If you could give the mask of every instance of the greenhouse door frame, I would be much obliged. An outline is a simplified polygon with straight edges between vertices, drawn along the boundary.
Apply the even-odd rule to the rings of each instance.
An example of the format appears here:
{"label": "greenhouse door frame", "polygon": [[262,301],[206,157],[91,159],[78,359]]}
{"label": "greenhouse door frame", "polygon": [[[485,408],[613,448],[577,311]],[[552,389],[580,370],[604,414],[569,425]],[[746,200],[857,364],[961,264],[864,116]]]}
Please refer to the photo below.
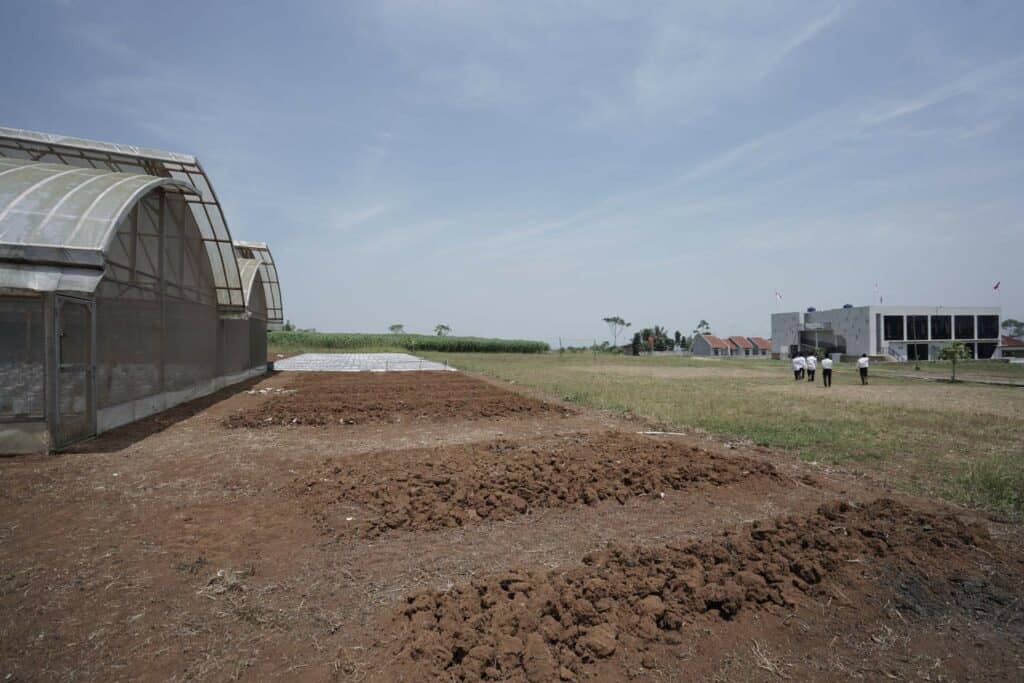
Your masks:
{"label": "greenhouse door frame", "polygon": [[[50,403],[53,419],[51,423],[51,441],[53,449],[58,450],[77,442],[95,436],[97,423],[95,374],[96,340],[95,304],[93,300],[61,294],[53,298],[53,362],[54,374],[52,399]],[[87,329],[77,329],[73,335],[65,334],[65,321],[62,314],[65,306],[79,306],[85,309],[84,323]],[[69,402],[77,408],[62,411],[63,390],[72,383],[81,385],[84,392],[80,402],[74,398]],[[74,360],[66,361],[63,352],[66,338],[70,340],[69,355]],[[79,378],[80,382],[72,382],[75,377]]]}

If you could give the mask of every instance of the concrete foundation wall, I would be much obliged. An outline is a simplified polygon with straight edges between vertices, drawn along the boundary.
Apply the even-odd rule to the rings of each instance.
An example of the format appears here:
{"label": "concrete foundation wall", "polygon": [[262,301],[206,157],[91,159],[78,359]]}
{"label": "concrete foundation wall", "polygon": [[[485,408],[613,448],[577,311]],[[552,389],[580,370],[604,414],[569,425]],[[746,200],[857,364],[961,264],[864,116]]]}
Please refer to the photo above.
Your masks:
{"label": "concrete foundation wall", "polygon": [[97,432],[101,433],[163,411],[185,402],[205,396],[226,387],[266,373],[266,364],[259,367],[205,381],[183,390],[146,397],[115,406],[99,409],[97,416]]}
{"label": "concrete foundation wall", "polygon": [[45,421],[7,422],[0,423],[0,455],[10,455],[36,453],[46,453],[49,449],[49,431]]}

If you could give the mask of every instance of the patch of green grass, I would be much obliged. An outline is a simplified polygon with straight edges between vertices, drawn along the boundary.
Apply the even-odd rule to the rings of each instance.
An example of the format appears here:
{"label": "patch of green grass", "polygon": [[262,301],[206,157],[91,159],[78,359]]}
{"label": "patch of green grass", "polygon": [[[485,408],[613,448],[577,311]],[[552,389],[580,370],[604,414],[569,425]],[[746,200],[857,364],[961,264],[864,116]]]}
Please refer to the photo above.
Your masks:
{"label": "patch of green grass", "polygon": [[[837,382],[847,387],[850,400],[835,400],[820,387],[794,384],[788,363],[730,359],[717,361],[665,357],[565,356],[550,354],[528,356],[468,354],[448,360],[458,368],[482,372],[544,391],[551,395],[590,407],[637,414],[676,427],[696,427],[730,439],[742,439],[792,453],[799,458],[873,472],[910,492],[932,495],[1022,519],[1021,488],[1024,477],[1024,421],[1006,408],[1006,401],[1024,406],[1024,395],[1014,388],[970,386],[954,397],[970,396],[970,401],[953,401],[947,392],[960,390],[961,385],[940,386],[911,379],[876,377],[862,390],[852,369],[837,371]],[[911,406],[880,396],[888,388],[905,396],[924,397]]]}
{"label": "patch of green grass", "polygon": [[1004,457],[993,456],[980,459],[964,464],[962,472],[951,477],[943,489],[945,496],[969,506],[988,508],[1002,512],[1014,519],[1024,519],[1024,466],[1019,459],[1015,462]]}

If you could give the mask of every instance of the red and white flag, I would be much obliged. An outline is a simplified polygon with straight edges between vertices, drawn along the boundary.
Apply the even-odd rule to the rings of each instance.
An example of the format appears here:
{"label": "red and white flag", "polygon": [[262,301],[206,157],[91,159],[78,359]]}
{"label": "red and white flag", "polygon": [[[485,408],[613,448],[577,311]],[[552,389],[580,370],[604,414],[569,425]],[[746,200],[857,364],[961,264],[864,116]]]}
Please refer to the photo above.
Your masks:
{"label": "red and white flag", "polygon": [[993,287],[993,290],[999,290],[1001,283],[1001,281],[997,281]]}

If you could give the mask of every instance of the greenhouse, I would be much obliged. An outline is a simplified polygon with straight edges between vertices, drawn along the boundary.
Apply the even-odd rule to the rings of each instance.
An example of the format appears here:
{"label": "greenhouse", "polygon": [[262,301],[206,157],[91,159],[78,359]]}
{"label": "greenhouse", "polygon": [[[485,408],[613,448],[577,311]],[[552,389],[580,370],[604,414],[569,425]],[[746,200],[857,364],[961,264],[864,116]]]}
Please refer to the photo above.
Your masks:
{"label": "greenhouse", "polygon": [[240,264],[244,259],[257,261],[264,289],[264,295],[267,307],[267,319],[269,329],[280,329],[283,325],[283,307],[276,266],[267,244],[260,242],[249,242],[235,241],[235,252]]}
{"label": "greenhouse", "polygon": [[265,372],[267,324],[279,324],[283,313],[276,267],[265,243],[234,243],[208,177],[195,157],[134,147],[0,128],[0,454],[54,450]]}

